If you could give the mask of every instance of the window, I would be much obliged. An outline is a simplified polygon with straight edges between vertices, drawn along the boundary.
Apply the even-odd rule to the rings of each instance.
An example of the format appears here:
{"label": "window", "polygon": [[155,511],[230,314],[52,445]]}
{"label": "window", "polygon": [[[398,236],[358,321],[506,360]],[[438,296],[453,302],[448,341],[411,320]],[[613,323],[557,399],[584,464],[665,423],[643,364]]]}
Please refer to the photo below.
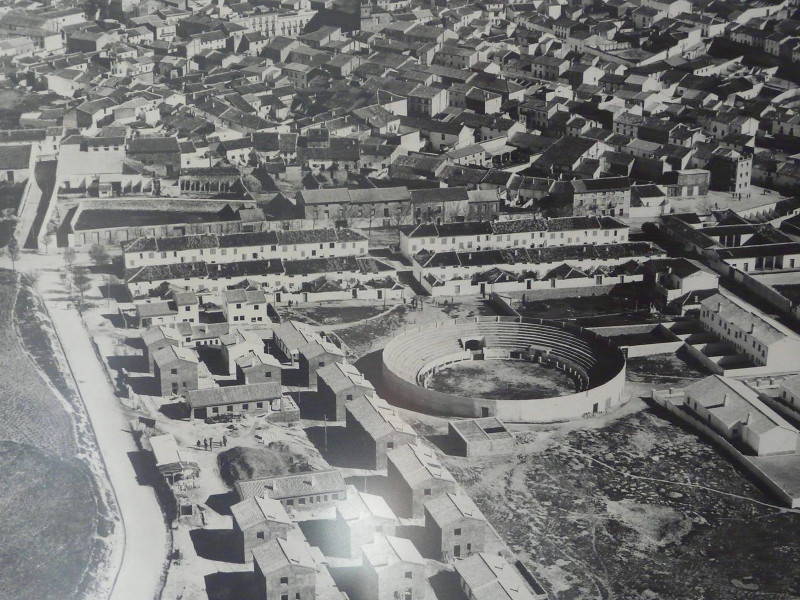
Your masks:
{"label": "window", "polygon": [[176,368],[173,368],[169,370],[172,375],[177,375],[178,371],[178,369]]}
{"label": "window", "polygon": [[214,414],[218,414],[219,413],[219,409],[218,407],[214,407],[213,406],[212,411]]}
{"label": "window", "polygon": [[462,532],[461,528],[455,528],[454,531],[454,535],[459,536],[460,536]]}
{"label": "window", "polygon": [[262,531],[258,531],[256,535],[257,539],[265,539],[265,532]]}
{"label": "window", "polygon": [[281,577],[280,580],[280,584],[284,585],[288,585],[289,581],[288,582],[288,577]]}
{"label": "window", "polygon": [[393,449],[394,447],[394,442],[387,442],[387,449]]}
{"label": "window", "polygon": [[431,496],[432,492],[433,491],[429,488],[425,488],[423,493],[424,493],[425,496]]}
{"label": "window", "polygon": [[257,402],[256,407],[259,408],[263,408],[263,402]]}
{"label": "window", "polygon": [[298,504],[303,505],[307,504],[306,503],[306,499],[304,498],[300,498],[298,502]]}
{"label": "window", "polygon": [[281,596],[281,600],[289,600],[289,595],[287,594],[282,594]]}
{"label": "window", "polygon": [[412,571],[406,571],[405,574],[405,579],[411,579],[413,578],[413,574]]}

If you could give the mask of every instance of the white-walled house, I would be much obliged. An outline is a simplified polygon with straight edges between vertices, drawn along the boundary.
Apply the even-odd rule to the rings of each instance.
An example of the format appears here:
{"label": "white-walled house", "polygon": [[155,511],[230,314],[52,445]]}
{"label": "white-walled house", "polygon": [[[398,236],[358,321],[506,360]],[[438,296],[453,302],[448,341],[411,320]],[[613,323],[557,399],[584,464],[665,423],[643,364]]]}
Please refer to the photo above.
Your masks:
{"label": "white-walled house", "polygon": [[800,338],[789,332],[783,331],[758,314],[752,312],[720,292],[700,302],[700,321],[703,328],[734,346],[738,352],[747,356],[758,366],[766,367],[774,373],[797,371],[800,354]]}
{"label": "white-walled house", "polygon": [[308,258],[327,258],[368,254],[368,239],[351,229],[316,229],[254,232],[230,234],[209,233],[165,238],[140,238],[122,244],[125,268],[198,262],[219,263],[230,263],[254,260],[277,259],[298,260]]}
{"label": "white-walled house", "polygon": [[756,392],[740,381],[717,375],[713,375],[684,388],[685,405],[701,421],[728,441],[742,443],[759,456],[797,452],[798,431],[784,419],[760,400]]}
{"label": "white-walled house", "polygon": [[223,313],[227,322],[231,324],[252,323],[270,323],[271,321],[267,313],[268,305],[265,293],[261,290],[232,289],[223,291],[220,295]]}

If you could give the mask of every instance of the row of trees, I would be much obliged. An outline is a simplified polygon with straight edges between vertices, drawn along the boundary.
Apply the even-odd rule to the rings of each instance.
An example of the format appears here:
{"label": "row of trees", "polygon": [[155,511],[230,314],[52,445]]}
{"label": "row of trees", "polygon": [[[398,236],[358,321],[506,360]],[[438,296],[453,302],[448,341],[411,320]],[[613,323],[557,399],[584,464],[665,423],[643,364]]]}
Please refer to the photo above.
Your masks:
{"label": "row of trees", "polygon": [[[67,297],[73,302],[80,311],[87,307],[87,297],[92,285],[91,272],[89,267],[75,264],[77,253],[73,248],[66,247],[63,254],[65,270],[63,276],[67,289]],[[95,244],[89,251],[90,258],[96,267],[105,267],[111,263],[111,257],[103,245]],[[12,262],[12,269],[16,272],[16,264],[20,257],[21,251],[17,238],[12,235],[4,250]],[[39,271],[31,271],[23,274],[25,281],[35,287],[39,279]],[[111,272],[104,275],[108,290],[108,296],[111,292],[111,285],[115,283],[117,279]]]}

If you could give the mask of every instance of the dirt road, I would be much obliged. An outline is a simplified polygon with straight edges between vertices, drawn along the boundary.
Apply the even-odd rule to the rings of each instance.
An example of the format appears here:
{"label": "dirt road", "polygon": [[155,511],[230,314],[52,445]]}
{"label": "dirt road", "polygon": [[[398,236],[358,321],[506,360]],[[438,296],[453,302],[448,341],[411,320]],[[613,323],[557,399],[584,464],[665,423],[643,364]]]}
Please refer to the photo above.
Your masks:
{"label": "dirt road", "polygon": [[128,417],[119,403],[92,346],[87,332],[76,309],[67,305],[60,275],[62,270],[55,255],[30,255],[25,256],[25,269],[36,270],[40,273],[39,290],[44,299],[95,431],[99,448],[105,463],[117,500],[124,526],[125,542],[122,559],[111,596],[111,600],[148,600],[159,595],[168,549],[168,532],[153,488],[139,483],[129,454],[138,451],[128,425]]}

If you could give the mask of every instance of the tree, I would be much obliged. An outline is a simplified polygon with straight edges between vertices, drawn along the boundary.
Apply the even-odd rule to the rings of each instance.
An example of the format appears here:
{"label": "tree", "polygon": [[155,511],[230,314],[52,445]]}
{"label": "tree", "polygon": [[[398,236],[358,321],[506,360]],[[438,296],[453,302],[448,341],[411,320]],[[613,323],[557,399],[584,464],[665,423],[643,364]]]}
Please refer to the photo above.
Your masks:
{"label": "tree", "polygon": [[16,237],[12,235],[6,247],[6,250],[12,262],[12,268],[15,272],[16,268],[16,262],[18,259],[20,254],[20,250],[18,242]]}
{"label": "tree", "polygon": [[42,239],[45,245],[45,251],[49,253],[49,246],[57,236],[58,226],[55,218],[48,222],[45,233]]}
{"label": "tree", "polygon": [[106,284],[107,289],[106,296],[108,305],[110,305],[111,295],[111,287],[119,282],[119,278],[115,275],[111,273],[104,275],[104,280]]}
{"label": "tree", "polygon": [[111,258],[109,254],[104,246],[100,244],[95,244],[90,248],[89,255],[94,264],[99,267],[107,264],[110,262]]}
{"label": "tree", "polygon": [[76,301],[79,311],[82,311],[85,305],[86,296],[91,288],[92,284],[88,271],[85,267],[75,267],[72,272],[72,279],[77,296]]}
{"label": "tree", "polygon": [[409,201],[401,204],[390,211],[390,224],[397,229],[398,237],[398,244],[400,239],[400,226],[407,224],[409,217],[413,217],[414,205]]}
{"label": "tree", "polygon": [[67,269],[70,269],[75,259],[76,255],[76,251],[71,247],[67,247],[64,251],[64,259]]}

